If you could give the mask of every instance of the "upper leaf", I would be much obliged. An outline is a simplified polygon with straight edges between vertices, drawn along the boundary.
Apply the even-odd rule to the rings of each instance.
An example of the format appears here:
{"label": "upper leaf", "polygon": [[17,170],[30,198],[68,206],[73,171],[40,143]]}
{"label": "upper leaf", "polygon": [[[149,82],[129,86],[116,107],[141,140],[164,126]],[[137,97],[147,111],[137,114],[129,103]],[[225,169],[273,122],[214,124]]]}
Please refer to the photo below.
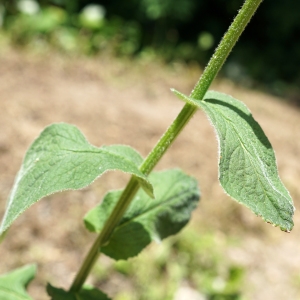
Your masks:
{"label": "upper leaf", "polygon": [[254,119],[248,108],[241,102],[228,95],[212,91],[208,92],[202,101],[192,99],[174,90],[175,94],[183,100],[195,106],[202,108],[208,116],[217,132],[220,150],[219,171],[219,179],[222,186],[229,195],[238,201],[250,208],[255,214],[261,216],[265,221],[280,227],[284,231],[290,231],[293,227],[293,219],[294,209],[293,202],[287,190],[279,178],[274,152],[270,143],[260,126]]}
{"label": "upper leaf", "polygon": [[[102,252],[115,259],[126,259],[136,255],[153,240],[159,241],[167,237],[180,231],[186,225],[190,218],[192,212],[195,208],[199,200],[200,194],[196,180],[179,170],[170,170],[162,172],[154,172],[149,177],[155,189],[156,199],[152,201],[147,194],[141,190],[136,195],[122,219],[112,235],[107,245],[101,248]],[[100,232],[107,219],[119,198],[121,191],[114,191],[107,194],[102,203],[90,211],[86,216],[84,220],[87,228],[92,231]]]}
{"label": "upper leaf", "polygon": [[34,278],[36,271],[35,265],[28,265],[23,267],[6,274],[0,276],[0,300],[32,300],[32,298],[27,294],[26,289],[30,281]]}
{"label": "upper leaf", "polygon": [[48,126],[44,130],[31,146],[27,152],[20,170],[16,178],[8,203],[5,215],[0,228],[0,234],[7,229],[10,225],[23,211],[43,197],[62,190],[84,188],[105,172],[111,170],[120,170],[135,175],[139,180],[143,188],[152,196],[152,186],[141,171],[138,168],[143,159],[136,151],[127,146],[117,145],[98,148],[88,143],[84,136],[75,126],[62,123]]}
{"label": "upper leaf", "polygon": [[101,291],[95,288],[87,286],[84,286],[78,293],[74,293],[58,288],[54,287],[49,284],[47,286],[47,292],[50,297],[51,295],[51,300],[110,300],[106,294],[105,294]]}

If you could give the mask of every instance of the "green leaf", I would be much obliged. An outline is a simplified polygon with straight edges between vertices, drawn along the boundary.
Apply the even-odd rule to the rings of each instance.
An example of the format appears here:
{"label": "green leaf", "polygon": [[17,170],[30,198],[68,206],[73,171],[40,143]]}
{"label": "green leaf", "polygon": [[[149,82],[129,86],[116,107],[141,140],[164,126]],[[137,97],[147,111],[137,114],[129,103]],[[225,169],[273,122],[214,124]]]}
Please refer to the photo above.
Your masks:
{"label": "green leaf", "polygon": [[152,187],[145,175],[140,172],[138,168],[143,159],[136,151],[129,147],[120,145],[106,146],[98,148],[89,144],[81,132],[75,126],[61,123],[51,125],[44,130],[31,146],[27,152],[20,170],[16,178],[8,203],[5,215],[0,228],[0,234],[5,231],[16,218],[30,206],[43,197],[59,191],[70,189],[78,189],[83,188],[90,184],[98,177],[107,171],[112,170],[120,170],[134,175],[140,182],[142,187],[152,196]]}
{"label": "green leaf", "polygon": [[32,300],[32,298],[27,294],[26,289],[30,281],[35,277],[36,269],[36,265],[28,265],[21,268],[15,270],[9,273],[0,276],[0,300]]}
{"label": "green leaf", "polygon": [[201,107],[208,116],[216,130],[220,149],[219,172],[219,179],[222,186],[227,193],[234,199],[250,208],[255,214],[261,216],[265,221],[281,228],[281,230],[289,232],[293,227],[293,219],[294,209],[293,202],[287,190],[281,181],[278,174],[275,156],[272,146],[261,128],[255,120],[247,107],[241,102],[228,95],[212,91],[208,92],[202,101],[192,99],[174,90],[174,93],[183,100],[195,106]]}
{"label": "green leaf", "polygon": [[[102,252],[115,259],[125,259],[135,256],[153,240],[159,241],[180,231],[188,222],[191,216],[191,213],[196,207],[200,197],[200,193],[195,179],[183,173],[182,171],[176,169],[160,172],[154,172],[149,177],[155,189],[156,196],[155,200],[151,200],[147,194],[142,190],[138,192],[111,237],[108,244],[100,249]],[[118,200],[122,191],[114,191],[108,193],[105,197],[102,203],[90,211],[84,219],[86,227],[91,231],[100,232],[105,222]]]}
{"label": "green leaf", "polygon": [[51,300],[110,300],[106,294],[105,294],[101,291],[93,287],[88,286],[84,286],[78,293],[74,293],[65,291],[62,289],[54,287],[49,284],[47,286],[47,292],[50,297],[51,295]]}

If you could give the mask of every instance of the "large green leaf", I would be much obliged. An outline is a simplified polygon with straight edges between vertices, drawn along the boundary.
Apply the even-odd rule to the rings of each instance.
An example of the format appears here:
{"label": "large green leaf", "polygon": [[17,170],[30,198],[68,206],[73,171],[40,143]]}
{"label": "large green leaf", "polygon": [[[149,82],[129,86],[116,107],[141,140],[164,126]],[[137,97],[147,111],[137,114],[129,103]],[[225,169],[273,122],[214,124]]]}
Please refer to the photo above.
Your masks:
{"label": "large green leaf", "polygon": [[174,90],[175,94],[183,100],[195,106],[201,107],[208,116],[216,130],[220,148],[219,173],[220,182],[225,191],[233,198],[250,208],[255,214],[261,216],[265,221],[280,227],[284,231],[290,231],[293,227],[293,219],[294,209],[293,202],[287,190],[279,178],[274,152],[270,143],[260,126],[255,120],[247,107],[241,102],[228,95],[222,93],[211,91],[207,93],[202,101],[192,99]]}
{"label": "large green leaf", "polygon": [[77,293],[68,292],[62,289],[54,287],[49,284],[47,286],[47,292],[50,297],[51,295],[51,300],[110,300],[106,294],[105,294],[101,291],[95,288],[87,286],[85,286]]}
{"label": "large green leaf", "polygon": [[[197,205],[200,195],[196,180],[177,169],[160,172],[154,172],[149,177],[155,189],[156,198],[153,201],[142,189],[138,192],[124,216],[112,235],[108,244],[100,250],[114,259],[126,259],[136,255],[153,240],[159,241],[167,237],[180,231],[187,223],[191,217],[191,213]],[[91,231],[99,232],[107,219],[119,198],[121,191],[108,192],[102,203],[90,211],[86,216],[84,220],[87,228]]]}
{"label": "large green leaf", "polygon": [[0,300],[32,300],[32,298],[27,294],[26,289],[30,281],[35,277],[36,269],[36,265],[28,265],[21,268],[15,270],[9,273],[0,276]]}
{"label": "large green leaf", "polygon": [[139,180],[143,188],[152,196],[152,186],[138,168],[143,159],[136,151],[129,147],[120,145],[106,146],[98,148],[90,144],[79,130],[75,126],[63,123],[51,125],[45,129],[29,148],[17,177],[9,199],[5,215],[0,228],[0,233],[6,230],[10,225],[23,211],[43,197],[59,191],[70,189],[79,189],[91,184],[94,180],[105,172],[111,170],[120,170],[135,175]]}

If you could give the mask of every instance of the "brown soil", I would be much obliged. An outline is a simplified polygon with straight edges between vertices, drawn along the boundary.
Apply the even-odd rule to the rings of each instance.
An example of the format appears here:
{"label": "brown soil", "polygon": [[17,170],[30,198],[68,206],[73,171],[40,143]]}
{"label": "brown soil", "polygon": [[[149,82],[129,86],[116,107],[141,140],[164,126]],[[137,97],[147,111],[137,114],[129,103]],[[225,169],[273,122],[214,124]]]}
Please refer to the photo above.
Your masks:
{"label": "brown soil", "polygon": [[[4,213],[6,199],[25,152],[33,140],[46,125],[56,122],[68,122],[78,126],[92,144],[99,146],[105,144],[129,144],[145,156],[184,105],[172,95],[169,88],[174,87],[183,92],[189,92],[201,71],[196,67],[177,64],[167,67],[157,62],[140,61],[135,63],[128,61],[113,60],[108,57],[71,59],[63,58],[53,55],[35,57],[24,53],[1,53],[0,61],[0,216]],[[245,298],[256,300],[300,299],[300,217],[297,210],[295,216],[295,228],[289,235],[265,223],[243,207],[228,198],[219,186],[217,178],[217,142],[210,124],[202,113],[198,112],[159,164],[157,169],[179,167],[198,179],[202,190],[202,199],[191,226],[213,229],[224,235],[235,235],[243,240],[238,247],[228,247],[227,258],[247,268]],[[124,186],[129,177],[119,173],[109,173],[84,190],[57,194],[47,198],[32,207],[15,222],[0,247],[0,274],[34,261],[38,264],[38,277],[29,288],[34,299],[47,299],[43,287],[47,281],[59,286],[68,287],[83,257],[94,238],[85,231],[81,220],[85,213],[96,204],[106,191]],[[281,178],[289,189],[297,207],[300,201],[300,164],[299,160],[300,146],[300,111],[278,99],[256,91],[248,91],[225,80],[219,80],[213,88],[233,95],[246,103],[267,134],[276,152]]]}

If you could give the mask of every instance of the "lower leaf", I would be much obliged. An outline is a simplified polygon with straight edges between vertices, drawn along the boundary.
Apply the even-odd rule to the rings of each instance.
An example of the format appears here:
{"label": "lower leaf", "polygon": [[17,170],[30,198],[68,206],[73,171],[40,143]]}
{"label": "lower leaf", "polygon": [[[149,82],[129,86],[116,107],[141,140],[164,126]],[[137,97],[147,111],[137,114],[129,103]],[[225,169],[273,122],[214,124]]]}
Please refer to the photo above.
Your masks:
{"label": "lower leaf", "polygon": [[[124,216],[112,235],[107,245],[101,248],[102,252],[115,259],[125,259],[135,256],[142,250],[152,241],[159,241],[171,235],[178,233],[188,222],[191,216],[192,211],[196,208],[200,197],[200,193],[196,179],[185,174],[181,171],[177,169],[160,172],[155,172],[150,175],[149,179],[153,185],[157,197],[153,200],[142,190],[138,192]],[[84,219],[86,227],[91,231],[100,232],[112,210],[120,197],[121,191],[108,192],[102,203],[90,211]]]}
{"label": "lower leaf", "polygon": [[48,283],[47,288],[47,292],[48,294],[51,298],[51,300],[111,300],[108,296],[101,291],[93,287],[88,286],[84,286],[78,293],[74,293],[58,288],[54,287]]}

